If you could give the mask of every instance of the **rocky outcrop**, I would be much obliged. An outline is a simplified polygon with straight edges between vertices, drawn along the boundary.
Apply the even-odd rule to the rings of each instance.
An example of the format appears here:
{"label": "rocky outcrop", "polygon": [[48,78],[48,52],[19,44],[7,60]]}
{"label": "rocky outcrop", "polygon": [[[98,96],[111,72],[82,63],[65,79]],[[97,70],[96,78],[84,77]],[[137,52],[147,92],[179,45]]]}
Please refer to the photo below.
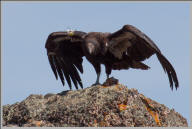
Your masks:
{"label": "rocky outcrop", "polygon": [[65,91],[57,94],[35,95],[31,95],[21,102],[18,102],[12,105],[3,105],[3,126],[21,126],[28,127],[35,126],[68,127],[72,127],[97,126],[121,126],[134,127],[132,126],[141,127],[152,126],[150,127],[159,126],[165,127],[170,126],[188,126],[186,119],[172,109],[167,108],[165,105],[156,102],[148,98],[141,94],[135,89],[129,89],[125,86],[120,84],[116,84],[111,86],[105,86],[99,85],[90,87],[83,89],[72,91]]}

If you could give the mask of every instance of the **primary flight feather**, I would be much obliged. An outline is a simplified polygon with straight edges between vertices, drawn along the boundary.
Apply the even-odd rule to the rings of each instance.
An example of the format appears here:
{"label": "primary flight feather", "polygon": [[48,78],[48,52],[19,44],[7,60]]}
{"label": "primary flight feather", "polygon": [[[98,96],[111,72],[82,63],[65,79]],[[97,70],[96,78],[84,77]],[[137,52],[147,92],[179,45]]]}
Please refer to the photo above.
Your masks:
{"label": "primary flight feather", "polygon": [[170,84],[172,91],[174,85],[176,89],[179,87],[179,84],[176,73],[173,67],[169,61],[164,56],[159,49],[151,39],[137,28],[131,25],[124,25],[121,29],[113,33],[91,32],[87,33],[80,31],[74,31],[54,32],[49,35],[45,46],[47,50],[48,59],[51,67],[56,79],[59,77],[64,86],[66,80],[68,84],[70,89],[72,89],[72,81],[77,90],[79,85],[83,89],[83,85],[78,71],[83,72],[83,68],[82,64],[84,55],[88,61],[92,64],[97,74],[97,79],[94,85],[99,84],[99,80],[101,69],[101,64],[105,64],[106,73],[108,79],[112,70],[116,70],[127,69],[131,68],[138,69],[146,70],[151,68],[142,62],[154,54],[156,54],[158,59],[168,76]]}

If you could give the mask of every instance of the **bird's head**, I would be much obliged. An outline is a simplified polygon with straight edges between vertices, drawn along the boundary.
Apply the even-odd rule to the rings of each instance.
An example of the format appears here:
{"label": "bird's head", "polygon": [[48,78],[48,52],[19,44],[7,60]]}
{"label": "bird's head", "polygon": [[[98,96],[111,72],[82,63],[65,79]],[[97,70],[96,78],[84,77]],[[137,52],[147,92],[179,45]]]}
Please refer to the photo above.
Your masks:
{"label": "bird's head", "polygon": [[97,55],[100,51],[100,45],[98,41],[93,39],[89,39],[91,40],[86,40],[86,43],[85,43],[89,54],[92,55]]}
{"label": "bird's head", "polygon": [[101,53],[103,53],[103,47],[102,49],[103,43],[103,42],[99,40],[102,40],[102,36],[101,33],[95,32],[91,32],[89,33],[85,36],[85,43],[87,50],[90,55],[97,55]]}

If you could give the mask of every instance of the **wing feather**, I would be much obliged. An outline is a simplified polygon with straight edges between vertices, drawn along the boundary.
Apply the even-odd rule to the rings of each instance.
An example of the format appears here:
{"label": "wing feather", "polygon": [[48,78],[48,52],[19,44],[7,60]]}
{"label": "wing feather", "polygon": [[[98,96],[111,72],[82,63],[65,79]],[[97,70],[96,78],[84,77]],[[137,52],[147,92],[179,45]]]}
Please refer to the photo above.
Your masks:
{"label": "wing feather", "polygon": [[66,80],[71,90],[72,88],[72,86],[70,76],[70,72],[67,67],[65,63],[64,62],[63,58],[61,58],[62,65],[62,69]]}
{"label": "wing feather", "polygon": [[56,68],[53,60],[53,56],[52,55],[48,55],[49,62],[53,72],[56,78],[57,80],[58,78]]}
{"label": "wing feather", "polygon": [[73,34],[69,34],[68,32],[54,32],[49,35],[45,46],[47,50],[48,58],[51,68],[57,80],[58,75],[64,87],[65,82],[65,78],[71,90],[72,88],[71,81],[71,79],[76,89],[78,89],[78,86],[79,84],[82,89],[83,87],[83,85],[80,77],[78,72],[79,70],[82,74],[83,72],[83,65],[82,67],[83,58],[84,54],[81,46],[84,41],[83,38],[86,34],[85,32],[78,31],[74,31]]}
{"label": "wing feather", "polygon": [[[163,68],[167,74],[169,79],[171,89],[173,89],[173,81],[175,85],[176,90],[177,89],[179,85],[176,73],[173,67],[169,61],[163,56],[160,50],[152,40],[146,35],[138,29],[135,27],[131,25],[125,25],[119,30],[113,33],[108,37],[109,41],[109,51],[116,57],[120,59],[122,59],[123,55],[125,55],[126,52],[127,54],[127,56],[136,61],[143,61],[148,58],[154,54],[156,54]],[[122,50],[121,47],[124,47]],[[119,57],[119,53],[121,54]]]}
{"label": "wing feather", "polygon": [[56,59],[54,60],[55,62],[56,68],[59,75],[61,81],[64,86],[64,79],[62,71],[62,68],[60,67],[62,67],[57,57],[53,59]]}

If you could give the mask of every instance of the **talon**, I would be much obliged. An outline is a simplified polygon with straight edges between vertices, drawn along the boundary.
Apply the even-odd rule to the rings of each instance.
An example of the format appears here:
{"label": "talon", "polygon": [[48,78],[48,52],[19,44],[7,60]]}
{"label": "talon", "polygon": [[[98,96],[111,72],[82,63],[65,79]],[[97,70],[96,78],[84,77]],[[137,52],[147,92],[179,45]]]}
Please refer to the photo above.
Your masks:
{"label": "talon", "polygon": [[118,83],[118,79],[116,79],[113,77],[109,78],[103,83],[103,86],[108,86],[117,85]]}

